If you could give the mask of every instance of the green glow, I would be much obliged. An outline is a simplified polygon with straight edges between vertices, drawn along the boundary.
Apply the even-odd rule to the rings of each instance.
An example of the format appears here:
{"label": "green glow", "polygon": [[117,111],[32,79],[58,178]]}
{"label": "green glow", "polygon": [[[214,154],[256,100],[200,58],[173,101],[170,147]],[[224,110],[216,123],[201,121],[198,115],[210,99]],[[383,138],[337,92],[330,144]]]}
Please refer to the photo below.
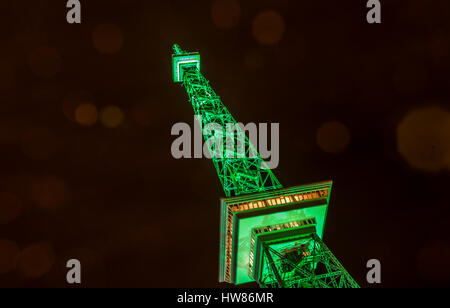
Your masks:
{"label": "green glow", "polygon": [[[210,148],[212,160],[227,198],[221,200],[221,226],[219,280],[239,284],[251,282],[249,267],[251,251],[252,229],[314,218],[315,226],[295,231],[277,234],[278,239],[260,244],[265,248],[259,251],[258,260],[264,260],[258,270],[258,284],[263,287],[359,287],[322,241],[324,230],[332,183],[325,182],[288,188],[283,187],[258,154],[252,157],[249,153],[258,153],[245,136],[245,158],[240,157],[235,148],[232,157],[227,155],[223,158],[214,157],[214,143]],[[183,52],[178,45],[174,45],[174,53],[172,57],[174,82],[181,82],[186,90],[195,115],[200,116],[203,128],[210,124],[219,124],[222,128],[230,124],[236,125],[236,121],[218,97],[200,71],[200,54]],[[298,264],[294,264],[282,254],[284,248],[301,249],[297,246],[298,235],[312,247],[311,253]],[[290,264],[290,277],[283,268],[286,262]],[[238,137],[246,135],[237,125],[236,133]],[[224,134],[221,144],[226,144],[227,139],[235,137]],[[319,265],[324,265],[326,272],[316,273]],[[281,277],[279,271],[285,271]],[[210,137],[204,135],[205,141]],[[256,236],[256,241],[261,238]],[[264,237],[267,242],[269,237]]]}
{"label": "green glow", "polygon": [[237,253],[237,258],[238,264],[235,283],[238,284],[247,283],[253,281],[249,276],[248,270],[250,249],[251,231],[254,227],[259,226],[274,225],[315,216],[318,222],[317,227],[319,237],[323,235],[324,225],[327,209],[327,205],[326,205],[317,206],[309,208],[280,212],[268,215],[258,216],[250,218],[240,219],[239,222],[239,247]]}
{"label": "green glow", "polygon": [[356,282],[318,236],[315,232],[310,233],[301,235],[295,240],[298,244],[304,244],[307,248],[303,250],[299,248],[297,251],[308,252],[300,257],[296,257],[296,262],[284,255],[283,249],[294,243],[274,244],[263,244],[263,269],[258,283],[263,287],[305,288],[360,288]]}
{"label": "green glow", "polygon": [[175,54],[172,56],[173,78],[174,82],[183,82],[185,69],[189,67],[195,67],[199,72],[200,70],[200,55],[197,53],[183,53],[181,54]]}
{"label": "green glow", "polygon": [[[313,223],[309,223],[302,226],[289,228],[275,231],[269,231],[266,229],[263,233],[255,234],[254,256],[254,270],[251,276],[257,279],[260,284],[263,280],[265,284],[278,283],[272,273],[272,268],[266,264],[266,255],[265,246],[267,246],[282,253],[287,250],[291,250],[298,251],[305,243],[307,247],[311,248],[306,237],[312,232],[316,232],[316,225]],[[290,273],[278,268],[279,274],[281,271],[281,276],[284,281],[295,279],[295,273]],[[316,263],[310,263],[311,269],[316,267]]]}
{"label": "green glow", "polygon": [[[234,154],[230,157],[214,158],[214,143],[210,149],[212,159],[226,196],[246,194],[276,189],[283,187],[269,168],[246,137],[244,137],[245,157],[240,159],[237,149],[234,149]],[[227,127],[227,124],[238,124],[233,117],[210,86],[208,81],[204,78],[200,71],[200,56],[197,54],[184,52],[175,44],[173,59],[173,73],[175,82],[182,81],[194,110],[194,114],[202,117],[202,126],[205,127],[209,124],[214,123],[218,124],[222,127]],[[241,128],[237,127],[236,132],[238,136],[246,136]],[[234,136],[223,135],[223,144],[226,144],[227,138],[233,138]],[[257,153],[256,157],[251,157],[250,153]],[[204,135],[204,139],[207,140],[209,136]]]}
{"label": "green glow", "polygon": [[[265,222],[274,222],[278,223],[296,220],[301,220],[305,218],[302,213],[315,213],[317,216],[308,216],[316,219],[320,236],[323,235],[332,184],[332,182],[323,182],[319,183],[286,188],[248,195],[236,196],[222,199],[221,204],[222,208],[221,221],[220,269],[220,281],[227,281],[226,275],[227,259],[227,248],[232,247],[227,242],[228,229],[232,226],[233,234],[232,240],[234,245],[238,242],[240,243],[232,251],[232,260],[238,260],[236,266],[247,267],[247,271],[241,270],[242,275],[238,275],[238,268],[233,265],[231,268],[229,281],[240,283],[246,282],[248,277],[248,268],[250,251],[251,231],[254,228],[267,226],[271,224]],[[265,206],[255,209],[240,209],[241,205],[259,201],[264,201]],[[275,205],[271,202],[276,199],[289,197],[291,201]],[[245,231],[241,232],[242,228],[241,220],[245,219],[249,219],[250,216],[255,218],[246,221],[250,224],[244,225]],[[296,200],[291,196],[298,196],[300,195],[304,196],[303,201]],[[233,212],[233,220],[231,224],[229,220],[230,210]],[[235,281],[234,278],[239,278],[239,282]],[[240,259],[236,259],[239,254]],[[245,272],[247,277],[243,277]],[[321,206],[321,208],[313,208]]]}

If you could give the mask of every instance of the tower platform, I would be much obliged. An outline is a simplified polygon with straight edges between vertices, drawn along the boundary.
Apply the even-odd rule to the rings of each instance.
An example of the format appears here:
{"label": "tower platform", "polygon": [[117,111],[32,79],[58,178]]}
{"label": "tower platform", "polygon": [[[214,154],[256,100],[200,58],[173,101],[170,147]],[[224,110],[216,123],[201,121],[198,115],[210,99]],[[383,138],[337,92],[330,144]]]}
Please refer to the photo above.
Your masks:
{"label": "tower platform", "polygon": [[173,80],[175,83],[179,83],[183,82],[184,75],[185,71],[193,67],[200,71],[201,62],[200,58],[200,54],[196,52],[184,52],[180,49],[178,45],[174,45],[174,52],[175,52],[172,56],[172,70]]}
{"label": "tower platform", "polygon": [[297,252],[305,242],[304,238],[311,234],[316,234],[321,239],[323,235],[331,190],[332,181],[298,186],[254,194],[225,198],[221,199],[221,228],[219,281],[237,284],[241,284],[256,281],[264,274],[264,247],[275,249],[286,252],[294,248]]}

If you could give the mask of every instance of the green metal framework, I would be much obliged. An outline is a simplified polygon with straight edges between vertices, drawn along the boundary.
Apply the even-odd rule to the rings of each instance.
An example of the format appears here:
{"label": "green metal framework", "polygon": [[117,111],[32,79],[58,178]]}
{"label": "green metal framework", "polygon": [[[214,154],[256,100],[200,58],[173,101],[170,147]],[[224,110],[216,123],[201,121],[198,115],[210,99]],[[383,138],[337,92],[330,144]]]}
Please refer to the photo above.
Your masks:
{"label": "green metal framework", "polygon": [[292,258],[292,255],[285,254],[282,250],[273,249],[270,245],[264,245],[264,267],[261,278],[257,281],[261,288],[360,288],[356,282],[345,269],[316,233],[312,233],[305,237],[307,249],[300,251],[296,251],[296,257]]}
{"label": "green metal framework", "polygon": [[[216,142],[211,143],[209,149],[212,159],[226,196],[240,195],[266,191],[281,188],[283,187],[278,180],[257,152],[241,128],[233,117],[210,86],[208,81],[203,76],[199,70],[197,63],[192,62],[182,68],[183,84],[187,92],[195,114],[202,121],[200,126],[205,127],[210,124],[214,124],[224,128],[231,124],[234,125],[234,135],[230,135],[221,131],[216,131],[212,133],[216,136],[212,140],[222,140],[221,146],[229,145],[231,140],[239,142],[236,147],[224,149],[224,153],[216,153]],[[174,47],[174,63],[177,63],[178,57],[192,56],[192,53],[183,52],[176,44]],[[245,152],[244,156],[238,150],[242,145]],[[205,140],[211,140],[210,136],[204,135]],[[238,144],[242,140],[244,144]]]}
{"label": "green metal framework", "polygon": [[[195,114],[199,120],[202,128],[210,124],[215,124],[222,128],[221,131],[212,131],[214,141],[208,146],[211,157],[226,196],[229,197],[275,190],[283,188],[281,184],[266,164],[247,137],[244,131],[220,100],[200,71],[200,54],[182,51],[178,45],[174,45],[172,58],[173,64],[173,76],[174,82],[182,83],[187,92]],[[316,233],[311,233],[308,242],[311,254],[303,259],[300,263],[295,264],[274,248],[269,245],[264,246],[264,259],[266,265],[258,282],[261,287],[334,287],[339,288],[346,287],[357,288],[358,285],[321,240]],[[230,140],[238,140],[237,147],[226,148],[222,154],[217,152],[216,143],[226,144]],[[234,126],[234,132],[230,134],[222,129],[231,124]],[[289,275],[282,271],[287,264],[293,268]],[[237,150],[243,145],[238,142],[244,142],[245,156]],[[209,135],[203,133],[205,141],[211,140]]]}

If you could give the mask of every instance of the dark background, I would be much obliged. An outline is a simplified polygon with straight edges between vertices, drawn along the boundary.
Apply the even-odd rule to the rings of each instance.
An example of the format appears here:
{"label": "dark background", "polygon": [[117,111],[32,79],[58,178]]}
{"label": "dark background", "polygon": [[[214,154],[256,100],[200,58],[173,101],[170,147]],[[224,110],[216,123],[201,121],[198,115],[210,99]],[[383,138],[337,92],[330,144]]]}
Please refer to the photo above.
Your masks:
{"label": "dark background", "polygon": [[[74,257],[82,261],[83,287],[227,287],[218,283],[219,199],[223,194],[212,163],[206,159],[173,160],[170,151],[172,125],[178,122],[193,123],[193,112],[183,88],[171,82],[171,44],[178,43],[185,49],[202,53],[202,71],[239,122],[280,122],[280,165],[274,172],[285,187],[332,179],[334,183],[325,237],[327,244],[361,286],[370,287],[365,281],[367,259],[380,259],[382,267],[382,287],[448,286],[450,281],[449,260],[450,255],[448,186],[450,178],[449,139],[448,119],[450,47],[449,0],[421,1],[416,0],[382,1],[382,25],[369,25],[366,21],[366,1],[243,1],[221,4],[214,1],[181,1],[107,0],[82,1],[82,25],[69,25],[66,21],[66,1],[1,1],[0,95],[0,287],[65,287],[66,261]],[[279,13],[285,31],[270,15],[255,28],[255,19],[267,10]],[[260,41],[273,36],[281,39],[266,45]],[[329,122],[341,124],[321,131],[320,127]],[[410,112],[417,112],[407,124],[401,125]]]}

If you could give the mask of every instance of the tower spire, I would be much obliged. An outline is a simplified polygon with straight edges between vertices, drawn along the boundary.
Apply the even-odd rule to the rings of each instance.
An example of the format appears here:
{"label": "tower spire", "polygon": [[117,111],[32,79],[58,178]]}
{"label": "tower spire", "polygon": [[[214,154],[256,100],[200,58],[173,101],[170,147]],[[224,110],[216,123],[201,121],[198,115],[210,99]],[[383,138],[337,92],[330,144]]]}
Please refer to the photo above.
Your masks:
{"label": "tower spire", "polygon": [[213,131],[203,134],[205,141],[209,142],[209,151],[226,196],[241,195],[278,189],[283,187],[246,136],[244,131],[224,105],[200,71],[200,54],[183,52],[176,43],[173,47],[173,71],[175,82],[181,82],[187,92],[195,114],[202,127],[217,127]]}
{"label": "tower spire", "polygon": [[174,44],[173,47],[173,51],[175,55],[179,55],[183,53],[183,52],[178,44]]}

